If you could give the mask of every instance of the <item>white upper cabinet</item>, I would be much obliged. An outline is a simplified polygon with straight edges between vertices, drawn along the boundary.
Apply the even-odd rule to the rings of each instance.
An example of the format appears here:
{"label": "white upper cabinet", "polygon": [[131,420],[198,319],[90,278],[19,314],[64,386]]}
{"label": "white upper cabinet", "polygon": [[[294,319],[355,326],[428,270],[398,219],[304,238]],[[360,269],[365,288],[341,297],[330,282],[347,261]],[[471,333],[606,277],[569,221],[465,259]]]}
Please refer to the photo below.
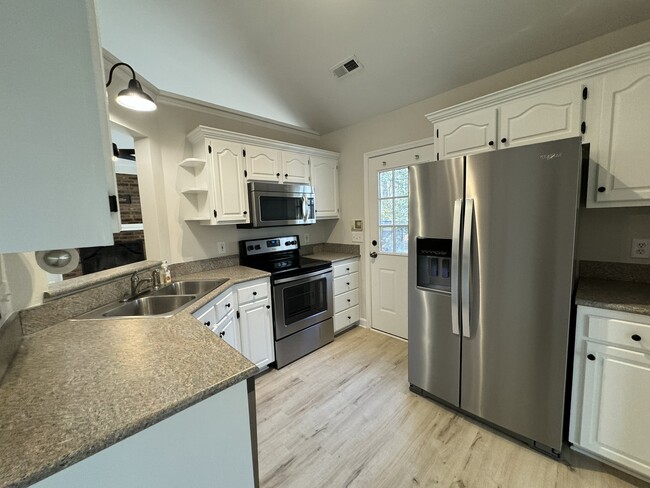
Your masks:
{"label": "white upper cabinet", "polygon": [[61,0],[54,2],[27,2],[13,1],[3,5],[0,17],[0,56],[3,66],[0,72],[0,138],[2,149],[0,168],[0,253],[109,245],[113,243],[109,195],[116,195],[111,153],[102,58],[93,0]]}
{"label": "white upper cabinet", "polygon": [[281,182],[281,173],[282,165],[280,153],[277,149],[259,146],[249,145],[245,145],[246,157],[246,161],[247,179],[255,181]]}
{"label": "white upper cabinet", "polygon": [[338,160],[315,156],[311,157],[311,169],[312,185],[316,200],[315,204],[316,216],[317,219],[322,219],[339,218],[339,202],[338,179]]}
{"label": "white upper cabinet", "polygon": [[[317,218],[339,218],[338,171],[338,153],[203,126],[199,126],[187,135],[193,149],[192,157],[184,159],[179,165],[176,184],[177,191],[181,194],[180,203],[180,215],[186,221],[197,221],[203,225],[240,224],[250,222],[247,181],[259,181],[313,185],[315,189]],[[311,170],[314,163],[318,169]]]}
{"label": "white upper cabinet", "polygon": [[578,84],[570,84],[517,99],[503,104],[499,109],[499,125],[498,136],[499,148],[511,147],[580,136],[582,120],[582,86]]}
{"label": "white upper cabinet", "polygon": [[228,141],[210,140],[208,148],[208,160],[212,170],[214,189],[214,198],[216,210],[215,220],[217,224],[244,223],[249,223],[247,187],[244,174],[245,166],[242,145]]}
{"label": "white upper cabinet", "polygon": [[437,147],[438,159],[444,159],[474,154],[481,152],[577,136],[581,135],[582,111],[582,87],[578,84],[571,84],[553,89],[518,98],[496,106],[473,111],[434,123]]}
{"label": "white upper cabinet", "polygon": [[472,154],[489,150],[496,149],[497,125],[497,111],[494,107],[486,109],[474,111],[468,114],[456,116],[433,124],[436,136],[437,154],[439,160]]}
{"label": "white upper cabinet", "polygon": [[597,179],[595,184],[589,185],[596,204],[591,206],[627,206],[650,205],[650,59],[603,74],[600,78],[600,91],[593,94],[598,98],[600,113],[596,114],[597,121],[587,126],[600,124],[597,142],[591,144],[590,159],[596,163]]}
{"label": "white upper cabinet", "polygon": [[296,183],[309,185],[311,181],[310,163],[309,154],[285,151],[282,151],[282,183]]}

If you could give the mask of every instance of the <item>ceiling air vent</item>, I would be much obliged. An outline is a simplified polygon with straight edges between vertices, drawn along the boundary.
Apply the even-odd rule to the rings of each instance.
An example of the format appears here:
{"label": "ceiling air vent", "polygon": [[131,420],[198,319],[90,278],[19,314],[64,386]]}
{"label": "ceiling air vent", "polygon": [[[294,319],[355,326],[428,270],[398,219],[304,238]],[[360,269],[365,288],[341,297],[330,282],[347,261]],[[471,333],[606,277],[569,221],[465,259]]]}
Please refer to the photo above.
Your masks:
{"label": "ceiling air vent", "polygon": [[352,56],[347,59],[336,65],[331,70],[337,78],[341,78],[347,75],[353,71],[361,69],[363,67],[356,57],[357,56]]}

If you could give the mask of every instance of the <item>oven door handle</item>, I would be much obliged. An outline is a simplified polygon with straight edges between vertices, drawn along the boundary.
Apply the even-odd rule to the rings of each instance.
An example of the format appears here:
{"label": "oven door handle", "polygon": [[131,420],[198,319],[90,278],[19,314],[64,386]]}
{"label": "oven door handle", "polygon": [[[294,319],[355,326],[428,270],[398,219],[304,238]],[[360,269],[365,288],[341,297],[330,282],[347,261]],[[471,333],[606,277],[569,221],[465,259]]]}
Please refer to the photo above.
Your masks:
{"label": "oven door handle", "polygon": [[325,270],[320,270],[297,276],[286,278],[276,280],[272,283],[275,285],[298,281],[308,278],[320,275],[325,275],[328,273],[332,274],[332,270],[333,269],[329,268]]}

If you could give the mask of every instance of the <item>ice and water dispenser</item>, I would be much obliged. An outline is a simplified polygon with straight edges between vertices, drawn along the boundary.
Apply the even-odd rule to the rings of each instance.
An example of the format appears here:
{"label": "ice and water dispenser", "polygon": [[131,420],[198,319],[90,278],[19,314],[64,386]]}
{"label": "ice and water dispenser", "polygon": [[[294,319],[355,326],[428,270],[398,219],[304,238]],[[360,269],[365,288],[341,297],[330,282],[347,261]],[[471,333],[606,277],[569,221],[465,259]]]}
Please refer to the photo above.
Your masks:
{"label": "ice and water dispenser", "polygon": [[451,291],[451,263],[452,240],[448,239],[424,238],[416,238],[417,267],[417,286],[434,290]]}

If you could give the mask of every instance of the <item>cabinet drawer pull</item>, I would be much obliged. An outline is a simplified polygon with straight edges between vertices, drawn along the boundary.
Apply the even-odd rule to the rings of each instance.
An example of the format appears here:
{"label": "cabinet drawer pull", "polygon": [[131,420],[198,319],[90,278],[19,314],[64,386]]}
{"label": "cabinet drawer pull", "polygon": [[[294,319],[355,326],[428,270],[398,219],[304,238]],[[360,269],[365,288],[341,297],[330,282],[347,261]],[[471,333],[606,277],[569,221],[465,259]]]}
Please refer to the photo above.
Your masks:
{"label": "cabinet drawer pull", "polygon": [[587,358],[591,361],[595,360],[595,356],[593,354],[589,354],[588,353]]}
{"label": "cabinet drawer pull", "polygon": [[253,294],[251,295],[256,296],[257,294],[257,292],[255,291],[251,293]]}
{"label": "cabinet drawer pull", "polygon": [[631,336],[632,340],[639,342],[637,341],[641,341],[641,336],[637,335],[639,334],[634,334]]}
{"label": "cabinet drawer pull", "polygon": [[345,284],[349,286],[350,284],[350,282],[348,282]]}
{"label": "cabinet drawer pull", "polygon": [[350,270],[349,266],[347,269],[346,267],[346,271],[350,271]]}
{"label": "cabinet drawer pull", "polygon": [[205,323],[204,321],[204,325],[208,327],[210,326],[210,321],[206,321]]}

